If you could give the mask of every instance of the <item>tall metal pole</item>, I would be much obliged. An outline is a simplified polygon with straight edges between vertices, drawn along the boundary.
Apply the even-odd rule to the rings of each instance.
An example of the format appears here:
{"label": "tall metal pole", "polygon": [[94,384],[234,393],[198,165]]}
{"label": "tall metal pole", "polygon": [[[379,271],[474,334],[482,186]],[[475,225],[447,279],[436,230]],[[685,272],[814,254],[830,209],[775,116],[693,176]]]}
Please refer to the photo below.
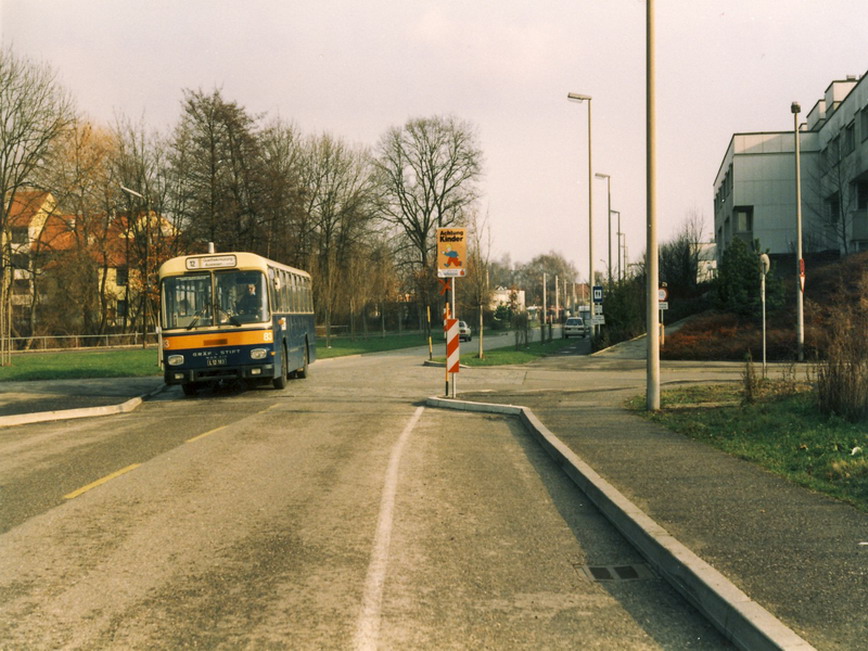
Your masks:
{"label": "tall metal pole", "polygon": [[611,216],[612,212],[611,205],[611,177],[609,174],[598,173],[594,174],[597,178],[606,179],[607,183],[607,207],[608,219],[607,260],[607,281],[611,286],[612,278],[611,249]]}
{"label": "tall metal pole", "polygon": [[[589,309],[589,318],[593,319],[593,305],[590,297],[594,283],[594,264],[593,241],[593,198],[592,183],[593,177],[592,154],[592,129],[591,96],[572,93],[568,93],[568,99],[575,100],[580,102],[587,101],[588,105],[588,211],[589,265],[588,293]],[[592,331],[596,335],[596,325]]]}
{"label": "tall metal pole", "polygon": [[656,172],[655,168],[656,146],[655,122],[656,118],[655,100],[654,41],[653,0],[646,0],[646,7],[646,202],[647,222],[646,271],[647,275],[646,298],[647,338],[646,385],[646,406],[649,411],[656,411],[660,409],[660,384],[658,298],[658,254],[656,232]]}
{"label": "tall metal pole", "polygon": [[[592,136],[591,99],[589,96],[588,101],[588,226],[589,248],[589,293],[593,291],[594,281],[594,263],[593,240],[593,192],[592,181],[593,177],[592,154]],[[589,305],[591,313],[592,331],[592,337],[596,337],[597,333],[597,327],[594,323],[594,310],[593,301],[589,299]]]}
{"label": "tall metal pole", "polygon": [[801,197],[800,148],[800,142],[798,124],[798,116],[800,112],[800,106],[797,102],[793,102],[791,108],[794,118],[795,175],[796,185],[796,237],[797,253],[796,257],[797,277],[797,341],[798,361],[804,361],[804,309],[803,302],[804,280],[804,265],[802,245],[802,220]]}
{"label": "tall metal pole", "polygon": [[617,241],[616,245],[617,249],[616,255],[617,259],[617,277],[619,281],[622,280],[621,250],[621,216],[620,211],[612,210],[610,214],[617,214],[617,227],[616,237]]}

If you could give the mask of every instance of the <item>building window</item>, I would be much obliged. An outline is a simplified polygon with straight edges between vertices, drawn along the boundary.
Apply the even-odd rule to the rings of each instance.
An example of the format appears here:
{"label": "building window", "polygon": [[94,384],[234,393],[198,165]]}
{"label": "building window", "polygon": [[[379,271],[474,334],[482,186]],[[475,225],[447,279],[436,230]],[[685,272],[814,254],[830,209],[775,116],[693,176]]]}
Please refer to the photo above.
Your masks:
{"label": "building window", "polygon": [[29,233],[27,227],[12,227],[11,232],[11,240],[13,244],[27,244],[29,241]]}
{"label": "building window", "polygon": [[741,207],[736,207],[734,211],[735,232],[740,234],[747,233],[752,233],[753,229],[753,206],[743,206]]}
{"label": "building window", "polygon": [[860,121],[861,141],[868,139],[868,107],[864,107],[860,113]]}
{"label": "building window", "polygon": [[855,123],[851,123],[845,127],[843,135],[843,155],[847,155],[855,151]]}
{"label": "building window", "polygon": [[868,181],[859,181],[856,183],[857,189],[857,210],[868,210]]}
{"label": "building window", "polygon": [[118,319],[125,319],[127,315],[127,301],[123,299],[119,299],[117,302],[117,306],[116,311]]}
{"label": "building window", "polygon": [[128,267],[119,267],[116,271],[116,285],[120,287],[128,285]]}
{"label": "building window", "polygon": [[828,223],[833,224],[837,224],[839,220],[841,207],[840,200],[838,193],[828,196],[825,201],[827,210]]}

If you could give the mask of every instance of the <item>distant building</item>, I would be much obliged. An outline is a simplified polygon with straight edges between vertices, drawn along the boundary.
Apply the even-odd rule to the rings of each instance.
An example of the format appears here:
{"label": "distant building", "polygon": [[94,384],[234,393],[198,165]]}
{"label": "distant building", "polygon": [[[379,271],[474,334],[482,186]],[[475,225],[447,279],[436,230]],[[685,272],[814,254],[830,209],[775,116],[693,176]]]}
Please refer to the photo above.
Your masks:
{"label": "distant building", "polygon": [[525,311],[526,307],[525,290],[512,289],[503,287],[497,287],[492,294],[491,305],[491,309],[494,310],[503,305],[509,306],[514,302],[514,306],[519,313]]}
{"label": "distant building", "polygon": [[[868,250],[868,83],[865,75],[832,82],[799,126],[802,210],[803,248],[805,252],[835,251],[842,254]],[[714,185],[714,225],[718,259],[734,239],[759,240],[761,248],[773,254],[794,254],[796,246],[795,133],[791,131],[734,133],[721,163]],[[783,103],[782,112],[788,107]]]}
{"label": "distant building", "polygon": [[17,191],[10,204],[7,233],[0,233],[1,244],[9,246],[11,265],[3,270],[11,287],[12,323],[15,334],[27,336],[47,331],[74,332],[82,330],[82,323],[77,322],[85,308],[90,310],[97,322],[105,316],[105,328],[116,328],[128,325],[131,307],[139,302],[142,296],[141,259],[136,240],[149,229],[154,240],[147,251],[149,268],[154,268],[167,256],[162,249],[174,238],[174,229],[168,221],[152,212],[130,221],[126,216],[77,216],[62,213],[50,192],[26,189]]}

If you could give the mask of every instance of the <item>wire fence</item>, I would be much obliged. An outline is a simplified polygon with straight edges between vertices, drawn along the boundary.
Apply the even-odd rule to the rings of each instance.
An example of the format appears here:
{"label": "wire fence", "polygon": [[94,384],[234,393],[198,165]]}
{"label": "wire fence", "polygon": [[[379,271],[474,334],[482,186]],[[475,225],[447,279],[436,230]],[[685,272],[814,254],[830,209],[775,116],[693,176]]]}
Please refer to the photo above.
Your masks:
{"label": "wire fence", "polygon": [[60,335],[21,337],[15,337],[11,339],[13,352],[39,352],[63,350],[82,349],[149,346],[158,344],[158,337],[155,332],[147,333],[130,333],[90,335]]}

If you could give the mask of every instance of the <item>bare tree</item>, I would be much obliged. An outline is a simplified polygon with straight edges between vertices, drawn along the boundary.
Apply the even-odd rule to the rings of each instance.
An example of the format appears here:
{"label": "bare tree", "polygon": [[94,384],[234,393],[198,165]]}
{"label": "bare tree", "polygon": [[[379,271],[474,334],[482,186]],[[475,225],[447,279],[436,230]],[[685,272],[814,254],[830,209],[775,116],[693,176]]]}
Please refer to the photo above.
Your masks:
{"label": "bare tree", "polygon": [[[55,298],[45,303],[42,320],[54,331],[70,325],[76,332],[101,333],[106,329],[109,298],[106,293],[110,257],[108,251],[111,213],[106,201],[111,184],[110,159],[116,144],[111,133],[96,128],[88,122],[77,121],[61,140],[50,175],[50,186],[59,207],[54,221],[63,223],[63,237],[58,248],[49,240],[40,237],[39,257],[43,264],[34,267],[33,309],[31,315],[31,332],[36,328],[38,302],[43,293],[36,285],[45,266],[47,280],[53,280],[54,290],[44,292]],[[61,260],[61,265],[47,265],[54,260]]]}
{"label": "bare tree", "polygon": [[659,246],[660,281],[667,283],[670,291],[674,290],[682,295],[691,295],[697,287],[699,275],[699,267],[704,221],[702,215],[696,211],[689,213],[675,237]]}
{"label": "bare tree", "polygon": [[112,180],[106,194],[118,213],[113,225],[120,233],[124,248],[121,257],[127,264],[126,303],[128,311],[124,329],[136,328],[143,333],[143,346],[146,342],[148,331],[156,325],[159,301],[157,272],[162,262],[180,252],[176,225],[169,222],[165,216],[171,207],[169,193],[176,178],[170,174],[169,147],[163,137],[127,120],[119,119],[115,129],[117,147],[112,160]]}
{"label": "bare tree", "polygon": [[437,228],[460,224],[465,218],[465,211],[478,199],[477,184],[482,170],[482,152],[471,124],[448,117],[433,117],[409,120],[403,127],[389,129],[380,141],[376,162],[380,193],[380,210],[384,219],[395,226],[404,236],[406,259],[414,269],[418,294],[424,304],[430,304],[430,296],[434,286],[433,273],[434,234]]}
{"label": "bare tree", "polygon": [[823,228],[806,237],[806,249],[816,251],[828,250],[832,248],[846,255],[850,252],[854,215],[857,208],[857,194],[853,180],[858,174],[859,170],[853,149],[854,144],[842,143],[840,136],[830,141],[828,145],[817,157],[817,163],[808,179],[813,195],[818,198],[818,202],[806,202],[806,206]]}
{"label": "bare tree", "polygon": [[225,101],[218,89],[207,95],[201,91],[186,91],[183,116],[176,130],[173,147],[175,206],[180,227],[195,241],[214,242],[221,249],[238,249],[264,253],[266,236],[261,229],[259,212],[263,163],[257,135],[255,118],[237,103]]}
{"label": "bare tree", "polygon": [[9,216],[16,193],[28,186],[38,186],[42,175],[49,166],[56,140],[71,124],[74,113],[73,104],[67,93],[59,87],[53,71],[49,68],[15,56],[10,49],[0,50],[0,367],[11,363],[12,304],[11,300],[12,256]]}
{"label": "bare tree", "polygon": [[[308,215],[315,230],[314,238],[316,250],[310,264],[317,276],[316,290],[319,308],[324,317],[327,333],[327,346],[333,316],[339,304],[359,304],[356,296],[360,277],[351,273],[356,269],[355,258],[364,255],[364,248],[360,246],[365,240],[374,215],[373,198],[373,176],[367,152],[350,148],[327,134],[309,141],[303,175],[304,182],[307,188],[306,202]],[[350,309],[351,317],[355,310]]]}
{"label": "bare tree", "polygon": [[302,181],[303,164],[305,159],[305,148],[300,134],[294,126],[275,120],[262,131],[259,136],[263,162],[263,175],[259,210],[262,215],[262,224],[268,235],[265,239],[264,256],[301,268],[308,268],[312,249],[312,236],[313,230],[305,204],[307,193]]}

